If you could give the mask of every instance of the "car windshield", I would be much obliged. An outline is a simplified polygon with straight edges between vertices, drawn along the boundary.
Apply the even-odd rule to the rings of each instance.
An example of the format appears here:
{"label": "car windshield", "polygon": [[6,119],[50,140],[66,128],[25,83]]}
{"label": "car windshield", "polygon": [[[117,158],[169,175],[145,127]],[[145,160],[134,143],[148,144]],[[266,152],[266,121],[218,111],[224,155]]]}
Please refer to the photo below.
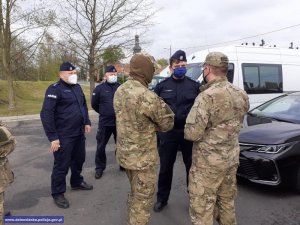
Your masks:
{"label": "car windshield", "polygon": [[298,94],[291,94],[289,95],[285,95],[274,99],[250,111],[250,114],[253,115],[267,117],[272,118],[276,120],[283,121],[300,124],[300,95]]}

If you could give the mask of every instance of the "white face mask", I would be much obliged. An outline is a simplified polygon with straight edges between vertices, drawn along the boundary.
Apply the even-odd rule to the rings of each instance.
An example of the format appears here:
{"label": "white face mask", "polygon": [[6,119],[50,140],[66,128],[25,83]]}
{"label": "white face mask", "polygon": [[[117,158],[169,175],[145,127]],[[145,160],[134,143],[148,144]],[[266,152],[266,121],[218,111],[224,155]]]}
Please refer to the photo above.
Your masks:
{"label": "white face mask", "polygon": [[117,81],[117,76],[115,75],[110,75],[112,76],[108,76],[107,81],[109,83],[116,83]]}
{"label": "white face mask", "polygon": [[68,77],[68,82],[71,84],[77,84],[77,82],[78,76],[75,74],[72,75]]}

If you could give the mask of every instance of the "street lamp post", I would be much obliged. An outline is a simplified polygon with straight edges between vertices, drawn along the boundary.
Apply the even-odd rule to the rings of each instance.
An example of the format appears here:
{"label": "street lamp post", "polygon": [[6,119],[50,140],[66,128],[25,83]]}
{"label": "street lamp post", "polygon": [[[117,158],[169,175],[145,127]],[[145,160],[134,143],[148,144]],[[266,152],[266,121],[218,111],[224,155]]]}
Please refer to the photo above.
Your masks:
{"label": "street lamp post", "polygon": [[169,55],[171,59],[172,53],[171,46],[170,44],[169,48],[165,48],[163,49],[169,50]]}

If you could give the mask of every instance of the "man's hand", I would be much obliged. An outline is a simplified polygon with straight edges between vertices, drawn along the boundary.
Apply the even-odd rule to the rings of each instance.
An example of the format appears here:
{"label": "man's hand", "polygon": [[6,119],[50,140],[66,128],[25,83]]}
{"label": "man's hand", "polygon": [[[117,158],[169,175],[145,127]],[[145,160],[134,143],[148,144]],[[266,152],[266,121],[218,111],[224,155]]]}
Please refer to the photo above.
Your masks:
{"label": "man's hand", "polygon": [[60,142],[58,139],[51,142],[51,148],[52,152],[55,152],[59,150],[60,146]]}
{"label": "man's hand", "polygon": [[85,125],[85,133],[90,133],[91,131],[91,126],[89,125]]}

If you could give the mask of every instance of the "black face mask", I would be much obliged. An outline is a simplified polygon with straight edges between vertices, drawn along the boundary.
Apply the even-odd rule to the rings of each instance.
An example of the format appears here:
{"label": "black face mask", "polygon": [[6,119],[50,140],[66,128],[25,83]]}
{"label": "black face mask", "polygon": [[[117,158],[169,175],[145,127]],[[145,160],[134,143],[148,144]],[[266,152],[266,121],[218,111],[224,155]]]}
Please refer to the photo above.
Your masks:
{"label": "black face mask", "polygon": [[202,84],[206,84],[207,83],[206,79],[207,75],[205,77],[204,72],[204,70],[202,70],[202,78],[203,76]]}

